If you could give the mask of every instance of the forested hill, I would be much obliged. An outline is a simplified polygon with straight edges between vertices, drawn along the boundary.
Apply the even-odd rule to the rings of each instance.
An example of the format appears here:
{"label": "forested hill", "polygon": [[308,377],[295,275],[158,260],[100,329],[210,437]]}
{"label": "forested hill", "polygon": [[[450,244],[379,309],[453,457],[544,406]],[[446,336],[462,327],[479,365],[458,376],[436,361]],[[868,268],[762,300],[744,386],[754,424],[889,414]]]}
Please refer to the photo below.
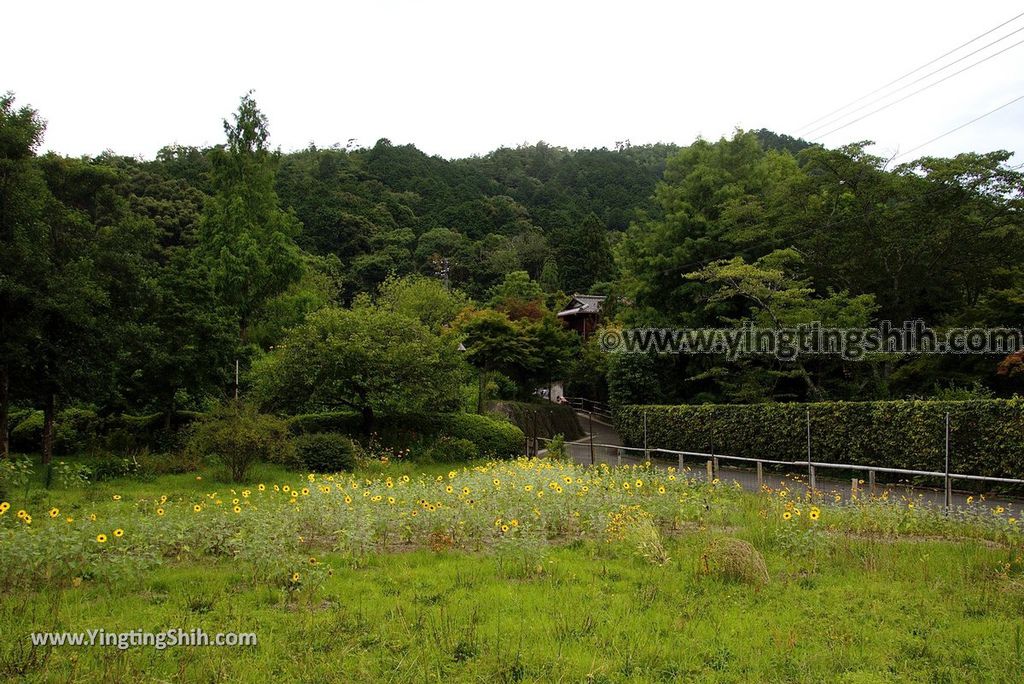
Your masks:
{"label": "forested hill", "polygon": [[[276,184],[281,206],[292,209],[304,227],[296,241],[309,253],[340,258],[346,299],[361,291],[372,291],[391,273],[448,274],[452,284],[479,298],[511,271],[524,270],[553,289],[571,291],[606,287],[614,274],[611,246],[639,213],[649,209],[653,192],[669,157],[680,149],[674,145],[620,146],[616,149],[571,150],[542,143],[498,150],[484,156],[451,161],[423,153],[413,145],[395,145],[384,138],[368,149],[308,149],[280,156]],[[133,191],[142,204],[158,203],[153,217],[172,221],[175,233],[187,232],[201,209],[202,195],[210,193],[208,151],[185,147],[166,147],[150,162],[117,159],[128,170]]]}

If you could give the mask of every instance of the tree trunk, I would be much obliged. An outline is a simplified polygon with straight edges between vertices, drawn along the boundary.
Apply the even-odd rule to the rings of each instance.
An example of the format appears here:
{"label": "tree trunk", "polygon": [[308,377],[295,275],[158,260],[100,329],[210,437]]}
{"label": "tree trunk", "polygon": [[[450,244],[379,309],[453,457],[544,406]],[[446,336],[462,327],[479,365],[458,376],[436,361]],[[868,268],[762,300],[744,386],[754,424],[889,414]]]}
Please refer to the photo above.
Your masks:
{"label": "tree trunk", "polygon": [[44,411],[44,422],[42,440],[42,464],[49,464],[52,460],[53,453],[54,435],[55,397],[54,392],[48,392],[46,396]]}
{"label": "tree trunk", "polygon": [[362,418],[362,426],[363,432],[367,435],[372,435],[375,425],[375,417],[372,408],[368,405],[364,404],[361,408],[360,411]]}
{"label": "tree trunk", "polygon": [[7,364],[0,364],[0,459],[9,459],[8,415],[9,411],[9,374]]}

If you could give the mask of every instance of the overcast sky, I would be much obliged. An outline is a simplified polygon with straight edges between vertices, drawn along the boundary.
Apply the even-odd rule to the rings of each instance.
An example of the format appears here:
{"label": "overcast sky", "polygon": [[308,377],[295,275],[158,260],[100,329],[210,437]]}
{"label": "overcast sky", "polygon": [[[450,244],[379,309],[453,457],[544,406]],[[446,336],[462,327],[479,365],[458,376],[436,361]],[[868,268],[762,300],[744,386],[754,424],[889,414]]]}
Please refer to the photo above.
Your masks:
{"label": "overcast sky", "polygon": [[[34,0],[5,6],[4,40],[0,45],[0,90],[14,90],[19,104],[32,104],[49,123],[44,148],[71,155],[113,152],[150,158],[165,144],[212,145],[223,141],[221,122],[250,88],[270,120],[272,144],[285,150],[355,141],[366,147],[383,137],[447,157],[460,157],[538,140],[572,148],[613,146],[616,141],[690,143],[695,137],[716,138],[736,128],[766,128],[795,135],[806,132],[808,123],[1024,11],[1024,4],[981,0],[950,2],[687,2],[435,1],[297,2],[57,2]],[[878,141],[875,152],[888,155],[910,149],[1024,93],[1023,44],[922,93],[820,140],[831,147],[864,138]],[[909,156],[1001,149],[1024,150],[1024,99]],[[1024,39],[1023,31],[900,93],[899,97]],[[1024,26],[1024,16],[913,77],[909,81]],[[812,139],[849,119],[806,136]],[[895,97],[864,108],[859,117]]]}

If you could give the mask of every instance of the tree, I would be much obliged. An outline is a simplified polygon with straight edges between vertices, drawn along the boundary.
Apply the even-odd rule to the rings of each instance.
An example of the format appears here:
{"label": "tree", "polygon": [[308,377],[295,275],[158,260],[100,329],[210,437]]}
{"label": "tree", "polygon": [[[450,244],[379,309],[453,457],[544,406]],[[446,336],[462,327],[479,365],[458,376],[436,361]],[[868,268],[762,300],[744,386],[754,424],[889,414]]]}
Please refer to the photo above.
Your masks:
{"label": "tree", "polygon": [[15,109],[13,93],[0,96],[0,458],[8,458],[8,418],[12,378],[24,377],[24,372],[30,364],[30,347],[38,329],[38,321],[34,315],[35,303],[43,272],[44,246],[42,242],[44,210],[48,192],[41,174],[33,162],[35,151],[41,141],[45,127],[37,112],[29,107]]}
{"label": "tree", "polygon": [[459,390],[465,373],[454,337],[437,335],[413,318],[372,306],[365,306],[354,309],[325,308],[309,316],[304,324],[293,330],[282,345],[253,365],[254,394],[264,406],[273,410],[306,411],[350,409],[361,413],[363,431],[372,432],[377,414],[453,410],[459,405]]}
{"label": "tree", "polygon": [[198,251],[209,270],[218,295],[234,310],[238,320],[240,339],[246,341],[248,328],[260,307],[270,298],[282,292],[301,276],[302,265],[300,253],[294,241],[302,226],[293,214],[280,208],[274,186],[277,155],[269,152],[267,121],[250,93],[243,97],[233,123],[223,121],[228,143],[211,151],[213,195],[208,202],[200,222]]}
{"label": "tree", "polygon": [[439,334],[454,321],[460,312],[469,306],[468,298],[460,291],[447,289],[444,284],[436,279],[419,276],[409,276],[404,278],[390,277],[379,288],[376,301],[378,308],[417,320],[433,332]]}

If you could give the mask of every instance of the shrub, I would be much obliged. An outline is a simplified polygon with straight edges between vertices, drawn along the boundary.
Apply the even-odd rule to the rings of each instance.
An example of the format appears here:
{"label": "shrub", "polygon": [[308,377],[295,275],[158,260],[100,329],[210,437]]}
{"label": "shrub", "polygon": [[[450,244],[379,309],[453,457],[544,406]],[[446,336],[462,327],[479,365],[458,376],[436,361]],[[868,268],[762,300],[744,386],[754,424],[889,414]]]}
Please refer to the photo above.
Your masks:
{"label": "shrub", "polygon": [[463,463],[479,457],[479,451],[476,445],[468,439],[451,437],[443,435],[431,443],[424,454],[426,458],[437,463]]}
{"label": "shrub", "polygon": [[200,468],[201,460],[195,452],[186,449],[165,453],[152,453],[144,448],[136,457],[140,472],[148,476],[156,476],[170,474],[180,474],[194,472]]}
{"label": "shrub", "polygon": [[763,556],[748,542],[733,538],[721,538],[711,541],[701,555],[701,571],[706,575],[718,577],[723,579],[758,585],[768,584],[769,577]]}
{"label": "shrub", "polygon": [[259,413],[252,407],[236,401],[220,406],[195,425],[188,441],[187,451],[200,457],[209,456],[227,467],[234,482],[242,482],[250,466],[257,461],[288,463],[294,460],[294,448],[289,438],[287,424],[284,420],[268,415]]}
{"label": "shrub", "polygon": [[106,454],[89,458],[83,461],[83,465],[89,469],[91,480],[96,482],[109,480],[118,478],[135,476],[139,471],[139,465],[132,458],[111,454]]}
{"label": "shrub", "polygon": [[[409,413],[403,414],[380,416],[377,421],[377,438],[386,445],[403,447],[420,441],[425,437],[436,437],[443,436],[468,440],[476,446],[479,456],[506,458],[520,455],[523,451],[525,438],[522,430],[504,419],[467,413]],[[297,415],[289,419],[289,425],[294,434],[303,434],[325,432],[338,432],[350,435],[358,435],[360,427],[360,415],[349,412],[329,412],[325,413]]]}
{"label": "shrub", "polygon": [[304,468],[311,472],[332,473],[351,470],[355,464],[355,449],[351,439],[343,435],[332,433],[314,433],[297,436],[293,441],[299,460]]}
{"label": "shrub", "polygon": [[616,426],[629,445],[638,445],[643,443],[643,415],[647,414],[649,446],[694,451],[714,450],[728,455],[789,460],[806,460],[808,410],[810,414],[812,455],[815,461],[934,471],[944,470],[945,413],[950,413],[952,471],[970,474],[1024,478],[1024,399],[962,401],[907,401],[792,403],[737,405],[624,406],[616,414]]}
{"label": "shrub", "polygon": [[[54,428],[54,452],[60,454],[69,454],[85,451],[95,446],[98,432],[99,420],[92,410],[72,407],[59,412],[55,419]],[[44,420],[44,411],[35,410],[21,414],[23,418],[15,425],[10,436],[12,448],[19,451],[36,452],[41,451]]]}

